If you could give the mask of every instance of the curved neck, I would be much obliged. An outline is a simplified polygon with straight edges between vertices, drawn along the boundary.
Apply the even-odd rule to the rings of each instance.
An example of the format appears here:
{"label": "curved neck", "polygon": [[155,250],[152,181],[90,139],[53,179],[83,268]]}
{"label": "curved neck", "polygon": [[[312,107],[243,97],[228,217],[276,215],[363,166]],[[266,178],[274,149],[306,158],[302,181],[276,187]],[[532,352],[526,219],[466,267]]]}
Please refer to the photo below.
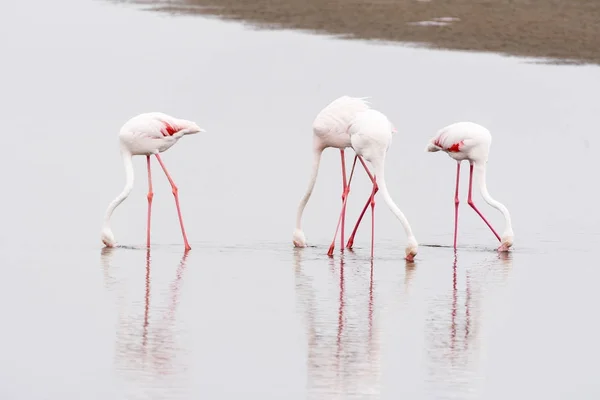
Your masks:
{"label": "curved neck", "polygon": [[104,219],[104,228],[109,228],[111,216],[117,206],[121,204],[129,195],[133,187],[134,181],[134,173],[132,161],[132,156],[128,151],[122,150],[121,152],[125,169],[126,177],[126,182],[125,186],[123,190],[109,205],[106,211]]}
{"label": "curved neck", "polygon": [[476,178],[475,179],[479,186],[481,194],[484,200],[491,206],[495,208],[500,211],[503,215],[505,219],[505,235],[512,235],[512,227],[510,214],[507,208],[501,203],[491,197],[487,189],[486,180],[486,166],[485,162],[473,162]]}
{"label": "curved neck", "polygon": [[306,205],[312,193],[317,178],[320,162],[321,157],[323,149],[319,147],[315,147],[314,152],[314,156],[311,175],[308,188],[305,194],[301,200],[297,210],[296,223],[296,229],[301,229],[301,221],[303,212]]}
{"label": "curved neck", "polygon": [[381,193],[386,203],[392,212],[398,219],[401,223],[403,227],[408,238],[414,238],[414,236],[409,223],[405,216],[392,199],[388,191],[385,180],[384,171],[384,159],[370,162],[374,167],[376,182]]}

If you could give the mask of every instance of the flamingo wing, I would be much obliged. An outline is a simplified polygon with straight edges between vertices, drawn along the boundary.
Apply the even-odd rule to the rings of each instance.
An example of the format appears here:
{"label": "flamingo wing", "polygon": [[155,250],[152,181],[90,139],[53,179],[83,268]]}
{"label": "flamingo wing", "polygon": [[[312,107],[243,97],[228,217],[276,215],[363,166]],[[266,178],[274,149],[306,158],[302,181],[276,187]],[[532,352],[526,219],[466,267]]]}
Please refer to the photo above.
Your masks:
{"label": "flamingo wing", "polygon": [[428,146],[428,151],[440,151],[440,150],[448,152],[465,152],[477,144],[477,141],[470,130],[466,129],[459,123],[457,124],[453,124],[441,129],[431,140]]}
{"label": "flamingo wing", "polygon": [[370,104],[366,100],[366,98],[357,98],[346,96],[342,96],[329,104],[318,114],[313,123],[313,129],[317,135],[322,136],[330,134],[347,134],[347,130],[348,126],[358,113],[366,110],[370,108]]}

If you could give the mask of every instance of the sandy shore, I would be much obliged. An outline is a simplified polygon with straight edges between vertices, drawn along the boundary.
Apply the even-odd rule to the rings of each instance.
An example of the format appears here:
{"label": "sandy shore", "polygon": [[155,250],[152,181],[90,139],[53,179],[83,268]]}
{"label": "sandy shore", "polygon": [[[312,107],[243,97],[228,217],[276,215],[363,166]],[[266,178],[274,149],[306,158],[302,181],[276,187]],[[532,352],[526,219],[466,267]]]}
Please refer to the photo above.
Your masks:
{"label": "sandy shore", "polygon": [[195,13],[217,15],[226,19],[244,20],[265,28],[290,28],[346,35],[357,38],[412,42],[426,46],[451,49],[484,51],[526,56],[549,58],[551,62],[589,63],[600,64],[600,1],[596,0],[367,0],[158,0],[112,0],[120,2],[129,2],[149,4],[162,12]]}

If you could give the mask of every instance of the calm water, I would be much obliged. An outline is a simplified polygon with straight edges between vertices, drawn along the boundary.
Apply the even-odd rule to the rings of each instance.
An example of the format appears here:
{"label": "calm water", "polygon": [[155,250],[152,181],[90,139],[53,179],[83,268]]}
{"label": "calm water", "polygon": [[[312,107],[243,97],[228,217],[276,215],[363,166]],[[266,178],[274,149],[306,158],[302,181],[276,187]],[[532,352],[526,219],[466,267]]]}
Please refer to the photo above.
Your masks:
{"label": "calm water", "polygon": [[[596,370],[600,357],[597,285],[600,277],[595,251],[600,241],[597,174],[600,168],[597,123],[600,68],[541,66],[510,58],[343,41],[293,32],[254,31],[237,24],[195,17],[175,17],[99,1],[37,0],[0,5],[2,60],[0,102],[4,135],[0,286],[0,399],[226,399],[255,397],[265,399],[594,399],[600,396]],[[329,259],[325,255],[337,221],[341,191],[338,152],[326,151],[315,192],[305,212],[304,229],[313,247],[294,251],[291,241],[297,204],[305,189],[311,162],[311,121],[323,106],[340,95],[372,96],[373,105],[388,115],[399,131],[387,156],[388,186],[422,244],[452,245],[454,164],[446,155],[424,153],[427,140],[442,126],[460,120],[473,120],[487,126],[494,136],[488,170],[489,192],[511,210],[516,236],[514,250],[507,258],[494,253],[495,238],[463,200],[458,255],[446,247],[421,247],[415,265],[402,261],[405,234],[381,199],[376,209],[376,258],[370,263],[368,229],[360,230],[355,251]],[[115,212],[112,225],[118,242],[138,249],[103,250],[98,236],[106,205],[122,190],[124,175],[117,144],[117,130],[131,115],[156,110],[197,121],[208,133],[185,138],[162,157],[180,189],[183,216],[193,250],[185,257],[170,187],[156,164],[152,251],[145,252],[146,183],[144,158],[135,159],[136,185],[131,195]],[[358,174],[349,201],[349,225],[370,193],[367,177]],[[475,200],[492,223],[502,230],[502,216],[476,196]],[[466,167],[460,196],[466,201]]]}

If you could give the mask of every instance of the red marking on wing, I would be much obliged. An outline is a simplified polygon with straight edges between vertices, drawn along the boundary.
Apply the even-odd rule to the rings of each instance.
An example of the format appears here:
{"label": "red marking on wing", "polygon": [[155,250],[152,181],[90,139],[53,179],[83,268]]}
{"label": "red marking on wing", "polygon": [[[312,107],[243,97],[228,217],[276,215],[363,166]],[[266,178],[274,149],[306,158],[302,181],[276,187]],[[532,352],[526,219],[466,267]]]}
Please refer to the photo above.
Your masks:
{"label": "red marking on wing", "polygon": [[434,145],[435,145],[449,152],[459,152],[460,150],[460,146],[463,145],[463,141],[453,144],[450,147],[446,148],[442,145],[441,140],[442,142],[443,137],[439,137],[434,141]]}
{"label": "red marking on wing", "polygon": [[161,129],[161,133],[165,136],[171,136],[180,130],[178,127],[173,125],[168,122],[161,120],[159,121],[163,124],[163,128]]}
{"label": "red marking on wing", "polygon": [[460,145],[464,144],[463,143],[462,141],[459,142],[454,144],[447,149],[447,151],[452,152],[459,152],[460,150]]}

